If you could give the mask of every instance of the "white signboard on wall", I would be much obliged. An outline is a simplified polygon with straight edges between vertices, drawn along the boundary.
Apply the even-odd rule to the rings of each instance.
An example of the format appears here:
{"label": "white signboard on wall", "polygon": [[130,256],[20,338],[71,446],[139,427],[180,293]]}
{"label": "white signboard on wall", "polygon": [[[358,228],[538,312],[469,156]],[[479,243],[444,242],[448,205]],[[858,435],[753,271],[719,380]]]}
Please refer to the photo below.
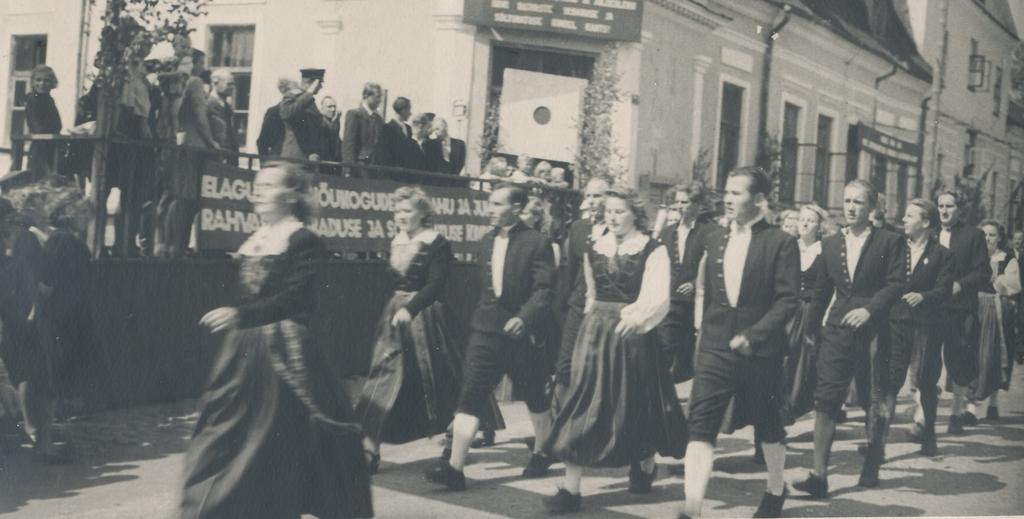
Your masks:
{"label": "white signboard on wall", "polygon": [[582,111],[583,93],[587,83],[585,79],[507,68],[504,72],[501,99],[499,136],[502,147],[501,152],[516,155],[524,153],[537,158],[567,162],[573,162],[578,146],[578,124]]}

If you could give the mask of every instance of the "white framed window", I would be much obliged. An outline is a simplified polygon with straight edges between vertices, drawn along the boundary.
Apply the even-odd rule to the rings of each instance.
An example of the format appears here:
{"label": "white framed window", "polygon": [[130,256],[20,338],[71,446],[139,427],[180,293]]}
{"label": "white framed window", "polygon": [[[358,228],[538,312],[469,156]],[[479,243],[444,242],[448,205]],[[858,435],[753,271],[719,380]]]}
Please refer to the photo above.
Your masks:
{"label": "white framed window", "polygon": [[729,172],[736,167],[744,165],[746,158],[746,141],[748,106],[750,83],[722,73],[719,82],[719,96],[717,122],[715,129],[715,148],[713,157],[715,176],[715,184],[719,190],[724,189],[726,178]]}
{"label": "white framed window", "polygon": [[780,202],[791,204],[795,203],[798,198],[802,200],[807,197],[800,196],[804,192],[798,188],[800,183],[801,149],[805,141],[804,132],[804,121],[807,104],[804,100],[785,93],[782,97],[780,124],[778,134],[781,158],[778,186],[778,198]]}
{"label": "white framed window", "polygon": [[48,37],[44,34],[33,34],[31,35],[16,35],[12,37],[11,60],[8,89],[7,114],[8,130],[4,140],[10,144],[11,138],[23,135],[27,132],[27,124],[25,114],[25,105],[28,95],[31,91],[31,73],[35,66],[46,63]]}
{"label": "white framed window", "polygon": [[238,134],[238,143],[247,144],[247,131],[250,114],[250,100],[252,80],[252,70],[255,41],[255,25],[210,25],[208,29],[208,60],[210,69],[228,69],[234,77],[235,87],[231,100],[234,116],[234,126]]}

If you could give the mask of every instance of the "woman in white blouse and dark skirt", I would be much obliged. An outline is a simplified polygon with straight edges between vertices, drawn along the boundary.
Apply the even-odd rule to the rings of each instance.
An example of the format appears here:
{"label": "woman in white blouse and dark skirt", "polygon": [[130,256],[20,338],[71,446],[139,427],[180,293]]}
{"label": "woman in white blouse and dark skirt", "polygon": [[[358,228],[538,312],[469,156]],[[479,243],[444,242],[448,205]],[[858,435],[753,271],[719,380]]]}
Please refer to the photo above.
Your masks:
{"label": "woman in white blouse and dark skirt", "polygon": [[980,289],[978,296],[979,300],[978,317],[980,328],[978,355],[979,374],[967,406],[967,413],[977,416],[976,403],[989,399],[986,419],[998,420],[998,392],[1008,390],[1016,342],[1014,297],[1021,292],[1018,258],[1014,257],[1013,251],[1006,246],[1005,230],[1001,224],[993,220],[985,220],[978,226],[983,230],[990,258],[992,277],[991,282]]}
{"label": "woman in white blouse and dark skirt", "polygon": [[686,423],[665,363],[661,362],[657,341],[651,332],[667,314],[670,301],[670,264],[666,248],[644,232],[646,220],[642,201],[633,189],[621,186],[606,193],[605,219],[609,232],[596,240],[586,254],[584,264],[587,295],[584,317],[573,351],[571,379],[553,418],[552,431],[544,445],[545,452],[567,463],[565,479],[556,495],[544,499],[545,506],[554,513],[578,511],[581,505],[580,487],[583,467],[620,467],[630,465],[630,492],[648,493],[656,476],[655,453],[682,458],[687,440]]}
{"label": "woman in white blouse and dark skirt", "polygon": [[[398,231],[391,244],[389,272],[394,291],[378,322],[369,373],[355,412],[364,428],[364,449],[371,472],[376,471],[380,463],[380,442],[404,443],[445,432],[454,415],[460,388],[465,335],[443,298],[453,259],[451,243],[430,225],[434,210],[426,193],[418,187],[401,187],[394,192],[394,217]],[[493,397],[484,422],[492,428],[505,426]],[[441,457],[451,456],[447,450]]]}

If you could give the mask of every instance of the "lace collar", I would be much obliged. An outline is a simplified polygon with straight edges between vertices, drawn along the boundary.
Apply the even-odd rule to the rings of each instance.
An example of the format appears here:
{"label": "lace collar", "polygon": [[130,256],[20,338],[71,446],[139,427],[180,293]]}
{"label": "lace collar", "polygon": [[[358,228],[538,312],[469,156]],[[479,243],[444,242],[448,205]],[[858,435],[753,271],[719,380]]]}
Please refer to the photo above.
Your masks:
{"label": "lace collar", "polygon": [[617,243],[614,233],[609,232],[596,239],[594,243],[594,250],[604,256],[609,257],[614,257],[620,255],[634,255],[640,253],[647,244],[650,239],[647,235],[639,231],[633,231],[630,235],[625,238],[621,243]]}
{"label": "lace collar", "polygon": [[995,263],[1001,262],[1005,260],[1007,256],[1006,252],[1002,250],[998,250],[990,256],[990,262]]}
{"label": "lace collar", "polygon": [[439,232],[433,229],[422,229],[415,237],[410,237],[406,232],[402,231],[398,232],[392,240],[392,244],[398,246],[407,245],[414,242],[418,242],[429,245],[439,236]]}
{"label": "lace collar", "polygon": [[241,256],[263,256],[284,254],[288,247],[290,237],[297,231],[304,228],[304,224],[294,217],[286,217],[276,223],[262,226],[246,240],[244,244],[238,250],[237,254]]}

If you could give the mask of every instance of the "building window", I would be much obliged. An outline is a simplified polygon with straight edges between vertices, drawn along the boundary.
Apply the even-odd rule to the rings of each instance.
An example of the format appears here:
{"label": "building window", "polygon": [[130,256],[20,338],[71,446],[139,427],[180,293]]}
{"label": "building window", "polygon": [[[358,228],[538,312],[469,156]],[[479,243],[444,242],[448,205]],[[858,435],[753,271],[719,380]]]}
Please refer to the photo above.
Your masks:
{"label": "building window", "polygon": [[744,88],[727,82],[722,84],[721,113],[720,120],[717,165],[717,183],[718,189],[724,189],[726,178],[729,172],[737,166],[739,160],[740,142],[742,131],[742,121]]}
{"label": "building window", "polygon": [[847,137],[845,182],[847,183],[858,178],[859,160],[859,154],[860,150],[859,145],[858,126],[855,124],[850,124],[848,127]]}
{"label": "building window", "polygon": [[820,113],[818,117],[815,156],[814,183],[814,200],[820,207],[828,208],[831,165],[831,146],[833,119]]}
{"label": "building window", "polygon": [[234,125],[239,137],[239,143],[247,143],[247,129],[249,118],[255,27],[250,25],[247,26],[210,26],[209,31],[209,57],[211,69],[223,68],[229,70],[233,75],[235,83],[235,91],[231,99],[232,107],[234,111]]}
{"label": "building window", "polygon": [[785,102],[784,107],[781,149],[781,167],[779,181],[779,201],[792,204],[795,200],[795,191],[800,143],[798,133],[801,108],[797,105]]}
{"label": "building window", "polygon": [[26,134],[25,105],[30,89],[31,72],[35,66],[45,63],[47,50],[47,35],[20,35],[13,37],[12,48],[13,63],[8,88],[10,93],[8,109],[8,139]]}
{"label": "building window", "polygon": [[1001,114],[1002,81],[1003,71],[1002,67],[996,67],[994,72],[993,83],[993,100],[994,104],[993,115],[997,117]]}

